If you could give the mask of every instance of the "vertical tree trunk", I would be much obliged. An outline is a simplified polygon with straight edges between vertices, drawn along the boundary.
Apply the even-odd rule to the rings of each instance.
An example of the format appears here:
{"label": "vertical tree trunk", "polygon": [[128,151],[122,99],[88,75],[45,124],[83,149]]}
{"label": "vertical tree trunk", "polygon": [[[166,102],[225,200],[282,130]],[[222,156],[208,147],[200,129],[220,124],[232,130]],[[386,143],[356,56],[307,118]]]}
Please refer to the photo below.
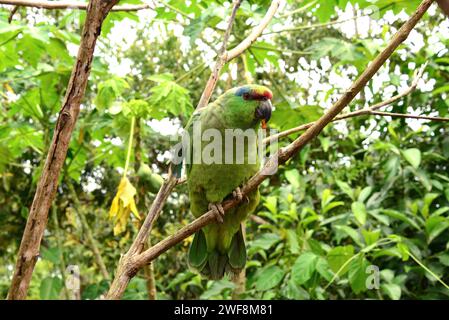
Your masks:
{"label": "vertical tree trunk", "polygon": [[31,207],[30,212],[20,246],[11,286],[8,295],[9,300],[25,299],[39,252],[40,245],[47,222],[49,209],[56,193],[60,171],[65,159],[72,133],[79,113],[81,100],[84,95],[91,67],[96,42],[101,30],[102,22],[112,8],[119,0],[91,0],[88,5],[86,19],[82,34],[81,41],[76,61],[74,65],[62,107],[55,128],[53,137]]}

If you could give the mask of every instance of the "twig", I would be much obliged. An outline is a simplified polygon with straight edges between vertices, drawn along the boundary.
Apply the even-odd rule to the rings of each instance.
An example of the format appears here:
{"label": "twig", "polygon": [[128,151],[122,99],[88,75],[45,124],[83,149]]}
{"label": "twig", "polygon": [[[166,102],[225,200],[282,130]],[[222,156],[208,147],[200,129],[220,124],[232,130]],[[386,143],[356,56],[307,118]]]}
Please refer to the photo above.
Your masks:
{"label": "twig", "polygon": [[365,17],[372,15],[372,13],[364,15],[356,16],[354,16],[346,19],[328,22],[326,23],[321,23],[308,25],[289,28],[282,29],[274,31],[268,31],[263,33],[263,35],[273,34],[287,32],[293,32],[307,30],[311,29],[324,28],[331,26],[340,24],[351,21],[356,20],[360,18]]}
{"label": "twig", "polygon": [[[318,135],[328,123],[350,103],[398,47],[400,44],[406,40],[409,34],[428,9],[434,0],[423,0],[415,12],[403,26],[399,30],[391,40],[387,46],[374,60],[339,100],[317,121],[302,135],[286,147],[280,150],[266,162],[262,170],[252,177],[242,189],[242,194],[246,195],[257,188],[267,177],[266,173],[271,172],[280,164],[284,163],[289,159],[300,151],[304,146]],[[205,226],[215,221],[215,215],[213,210],[210,210],[174,234],[161,241],[147,250],[139,254],[127,257],[124,263],[119,263],[118,273],[107,295],[107,299],[116,299],[120,298],[130,280],[137,272],[141,268],[184,239],[190,236]],[[239,199],[232,198],[221,203],[225,212],[239,204]]]}
{"label": "twig", "polygon": [[15,6],[11,9],[10,14],[8,18],[8,23],[11,23],[13,19],[14,14],[18,11],[19,7],[20,6]]}
{"label": "twig", "polygon": [[373,115],[385,116],[401,118],[408,118],[425,120],[429,120],[439,122],[449,122],[449,118],[438,117],[428,116],[414,115],[408,114],[394,113],[390,112],[372,111],[371,110],[367,113]]}
{"label": "twig", "polygon": [[[86,10],[88,6],[88,3],[71,1],[58,1],[36,0],[0,0],[0,4],[8,5],[12,5],[20,7],[31,7],[52,10],[69,9],[82,10]],[[155,9],[148,4],[143,4],[141,5],[125,5],[117,6],[113,7],[110,11],[137,11],[147,9]],[[119,2],[114,0],[114,4]]]}
{"label": "twig", "polygon": [[[416,71],[414,78],[410,86],[401,93],[381,102],[366,108],[352,112],[348,113],[336,117],[331,121],[338,121],[358,116],[367,115],[373,114],[374,111],[391,104],[399,100],[415,91],[419,81],[422,77],[425,69],[428,63],[425,63],[421,68]],[[277,134],[265,138],[263,142],[267,144],[285,137],[305,130],[311,127],[316,122],[311,122],[281,132]],[[408,115],[404,115],[405,118]]]}
{"label": "twig", "polygon": [[[247,37],[234,48],[228,51],[224,50],[220,56],[219,54],[211,75],[207,83],[197,106],[197,109],[201,109],[207,105],[218,80],[220,72],[224,65],[238,56],[251,46],[251,45],[262,33],[272,19],[280,4],[281,0],[273,0],[266,14],[258,26],[255,27]],[[226,30],[225,35],[229,33],[233,20],[231,20]],[[237,3],[240,5],[240,1],[234,2],[234,9]],[[221,47],[226,49],[226,44]]]}
{"label": "twig", "polygon": [[40,244],[46,227],[49,209],[56,194],[60,172],[65,160],[71,136],[79,114],[81,101],[84,95],[91,67],[96,41],[101,31],[102,23],[112,7],[116,4],[119,0],[104,1],[100,0],[90,0],[87,9],[87,14],[77,58],[73,68],[71,76],[55,128],[53,137],[36,191],[20,246],[14,273],[8,296],[9,300],[25,299],[30,281],[39,252]]}

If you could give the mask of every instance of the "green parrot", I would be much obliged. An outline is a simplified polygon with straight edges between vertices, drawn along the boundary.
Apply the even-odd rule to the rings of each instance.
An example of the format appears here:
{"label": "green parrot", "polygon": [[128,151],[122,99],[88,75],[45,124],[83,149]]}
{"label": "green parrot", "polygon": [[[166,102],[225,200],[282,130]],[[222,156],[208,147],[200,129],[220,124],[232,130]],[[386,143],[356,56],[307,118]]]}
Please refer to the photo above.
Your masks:
{"label": "green parrot", "polygon": [[[256,132],[262,122],[263,129],[271,116],[272,108],[272,92],[266,87],[258,85],[246,85],[228,90],[216,100],[193,114],[185,129],[189,133],[190,153],[195,153],[193,143],[195,122],[201,125],[201,132],[210,129],[215,129],[223,137],[222,146],[222,161],[215,163],[203,161],[196,162],[190,158],[186,165],[187,180],[190,202],[190,210],[196,218],[213,209],[216,215],[217,223],[211,224],[196,233],[189,250],[189,265],[210,279],[221,279],[225,273],[237,273],[244,268],[246,261],[246,250],[242,227],[242,222],[255,210],[260,198],[258,190],[253,191],[243,199],[240,187],[261,168],[257,156],[255,161],[248,161],[248,155],[257,154],[257,139],[248,139],[244,137],[243,162],[237,160],[236,142],[230,147],[225,143],[226,129],[241,129],[234,132],[237,141],[239,131],[241,136],[245,130],[252,129]],[[235,196],[241,200],[240,204],[225,214],[220,204],[224,199]],[[209,142],[200,138],[201,152],[205,149]],[[230,154],[231,161],[225,161],[226,154]],[[178,166],[178,176],[180,176],[180,171]],[[183,149],[184,157],[187,152]]]}

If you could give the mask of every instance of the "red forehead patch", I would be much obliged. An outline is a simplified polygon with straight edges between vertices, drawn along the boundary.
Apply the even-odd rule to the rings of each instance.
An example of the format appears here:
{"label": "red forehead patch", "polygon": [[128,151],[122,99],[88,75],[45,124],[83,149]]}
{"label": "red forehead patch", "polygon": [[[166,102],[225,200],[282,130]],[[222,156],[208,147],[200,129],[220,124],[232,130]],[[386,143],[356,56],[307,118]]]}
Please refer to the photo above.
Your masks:
{"label": "red forehead patch", "polygon": [[273,95],[272,96],[272,92],[268,90],[259,91],[253,90],[250,95],[251,99],[256,100],[267,100],[265,99],[271,100]]}

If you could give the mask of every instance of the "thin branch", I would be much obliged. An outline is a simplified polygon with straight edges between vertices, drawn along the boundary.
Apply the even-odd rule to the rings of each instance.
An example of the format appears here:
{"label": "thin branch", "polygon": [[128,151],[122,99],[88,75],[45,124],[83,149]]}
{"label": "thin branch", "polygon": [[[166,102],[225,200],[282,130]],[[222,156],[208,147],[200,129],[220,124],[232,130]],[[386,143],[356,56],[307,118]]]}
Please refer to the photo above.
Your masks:
{"label": "thin branch", "polygon": [[340,24],[359,19],[360,18],[370,16],[372,15],[372,13],[364,15],[356,16],[354,16],[346,19],[328,22],[326,23],[321,23],[308,25],[289,28],[282,29],[274,31],[268,31],[263,33],[263,35],[273,34],[287,32],[294,32],[313,29],[324,28],[331,26]]}
{"label": "thin branch", "polygon": [[417,115],[405,114],[388,112],[374,111],[369,111],[369,114],[372,115],[387,116],[391,117],[404,118],[418,119],[425,120],[429,120],[439,122],[449,122],[449,118],[440,117],[428,116]]}
{"label": "thin branch", "polygon": [[40,244],[46,227],[49,209],[56,194],[60,172],[65,160],[72,133],[76,123],[80,109],[81,100],[83,99],[92,63],[94,51],[97,39],[100,34],[102,23],[112,7],[116,4],[119,0],[104,1],[100,0],[91,0],[88,5],[86,18],[78,53],[68,85],[65,97],[59,115],[43,169],[39,180],[22,239],[11,285],[8,295],[9,300],[25,299],[36,261],[39,255]]}
{"label": "thin branch", "polygon": [[8,18],[8,23],[11,23],[16,12],[18,11],[19,7],[20,6],[15,6],[11,9],[10,14]]}
{"label": "thin branch", "polygon": [[311,7],[317,4],[318,0],[315,0],[305,5],[304,6],[289,12],[278,17],[280,18],[280,19],[289,17],[290,16],[295,14],[302,13]]}
{"label": "thin branch", "polygon": [[233,7],[223,39],[222,45],[219,51],[215,65],[202,94],[199,102],[196,109],[201,109],[207,105],[218,80],[219,75],[224,65],[229,61],[227,57],[227,43],[229,39],[233,24],[235,20],[236,13],[241,4],[241,0],[237,0],[233,2]]}
{"label": "thin branch", "polygon": [[[72,1],[58,1],[36,0],[0,0],[0,4],[8,5],[12,5],[20,7],[31,7],[52,10],[68,9],[81,10],[86,10],[88,6],[88,3]],[[143,4],[141,5],[127,5],[115,6],[109,11],[137,11],[147,9],[155,9],[148,4]],[[118,0],[113,2],[118,3]]]}
{"label": "thin branch", "polygon": [[[425,63],[421,68],[416,71],[412,82],[410,86],[401,93],[381,102],[366,108],[352,112],[350,112],[336,117],[331,121],[338,121],[358,116],[373,114],[372,112],[381,108],[389,105],[399,100],[415,91],[417,87],[419,81],[422,77],[425,69],[428,63]],[[281,132],[277,134],[265,138],[263,142],[267,144],[285,137],[305,130],[311,127],[316,122],[311,122]]]}
{"label": "thin branch", "polygon": [[262,33],[268,25],[281,4],[281,0],[273,0],[266,14],[258,26],[254,28],[248,36],[238,45],[234,48],[229,51],[227,55],[227,62],[228,62],[243,53],[247,49],[253,44]]}
{"label": "thin branch", "polygon": [[[266,162],[262,170],[252,177],[242,189],[242,194],[247,195],[254,190],[268,177],[268,173],[276,169],[279,164],[282,164],[299,152],[302,148],[319,134],[327,124],[349,104],[393,53],[397,49],[400,44],[406,40],[411,31],[431,5],[434,0],[423,0],[415,12],[403,26],[399,30],[391,40],[387,46],[374,60],[370,65],[334,105],[302,135],[286,147],[280,150]],[[107,295],[107,299],[116,299],[120,298],[130,280],[137,272],[141,268],[175,245],[196,232],[205,226],[215,221],[215,215],[213,210],[210,210],[174,234],[161,241],[147,250],[139,254],[127,257],[124,262],[120,262],[116,277]],[[240,201],[234,198],[221,203],[226,213],[230,209],[238,205]],[[173,180],[170,174],[168,181]]]}

